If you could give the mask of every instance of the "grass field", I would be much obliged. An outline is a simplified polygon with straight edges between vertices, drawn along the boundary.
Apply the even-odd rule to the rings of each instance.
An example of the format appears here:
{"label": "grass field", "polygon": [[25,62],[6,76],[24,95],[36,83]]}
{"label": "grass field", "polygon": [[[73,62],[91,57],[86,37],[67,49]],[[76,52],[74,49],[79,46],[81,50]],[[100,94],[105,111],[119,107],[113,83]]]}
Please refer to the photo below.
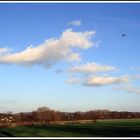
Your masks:
{"label": "grass field", "polygon": [[79,124],[81,123],[66,123],[62,125],[56,124],[57,125],[53,125],[55,124],[47,126],[43,125],[31,126],[20,126],[12,128],[0,128],[0,136],[12,137],[140,137],[140,119],[118,119],[120,120],[114,119],[116,120],[98,120],[97,123]]}

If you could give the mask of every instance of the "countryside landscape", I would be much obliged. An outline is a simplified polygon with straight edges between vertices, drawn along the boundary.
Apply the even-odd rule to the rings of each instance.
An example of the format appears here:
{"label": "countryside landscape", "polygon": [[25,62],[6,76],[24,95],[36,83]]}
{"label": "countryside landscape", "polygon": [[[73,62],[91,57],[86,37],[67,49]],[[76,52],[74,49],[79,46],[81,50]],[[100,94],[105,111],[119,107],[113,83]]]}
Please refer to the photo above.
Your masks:
{"label": "countryside landscape", "polygon": [[83,112],[74,112],[72,113],[55,111],[50,109],[47,107],[39,107],[36,111],[23,113],[24,112],[13,114],[11,113],[13,112],[1,113],[0,116],[0,136],[11,137],[65,137],[69,137],[67,136],[74,137],[107,137],[111,136],[112,137],[139,137],[140,135],[139,130],[140,132],[140,113],[138,112],[122,112],[103,110],[99,110]]}
{"label": "countryside landscape", "polygon": [[140,137],[140,47],[140,3],[129,3],[125,2],[119,3],[115,2],[101,3],[94,2],[86,3],[74,3],[70,2],[66,3],[28,2],[14,2],[8,3],[0,2],[0,137],[6,137],[10,138],[15,137],[23,138],[28,137],[41,137],[45,138],[52,137],[82,137],[86,138],[109,137],[131,137]]}

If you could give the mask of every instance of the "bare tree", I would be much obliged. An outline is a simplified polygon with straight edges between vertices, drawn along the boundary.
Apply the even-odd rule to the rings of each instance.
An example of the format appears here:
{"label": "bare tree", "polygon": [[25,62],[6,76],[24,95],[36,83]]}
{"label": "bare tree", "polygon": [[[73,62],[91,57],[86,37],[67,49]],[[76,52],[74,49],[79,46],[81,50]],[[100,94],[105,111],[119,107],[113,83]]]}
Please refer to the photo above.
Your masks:
{"label": "bare tree", "polygon": [[43,107],[39,107],[37,110],[37,112],[45,112],[50,110],[48,107],[44,106]]}

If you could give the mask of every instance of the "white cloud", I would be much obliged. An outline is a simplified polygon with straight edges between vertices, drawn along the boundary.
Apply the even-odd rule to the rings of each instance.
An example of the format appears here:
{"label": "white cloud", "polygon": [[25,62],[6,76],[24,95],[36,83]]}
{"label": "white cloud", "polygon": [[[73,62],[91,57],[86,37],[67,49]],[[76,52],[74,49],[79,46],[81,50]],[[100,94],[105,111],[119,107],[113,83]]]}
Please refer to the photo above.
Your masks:
{"label": "white cloud", "polygon": [[79,20],[74,20],[76,21],[69,22],[68,25],[76,26],[80,26],[81,25],[81,21]]}
{"label": "white cloud", "polygon": [[112,71],[116,70],[116,68],[111,66],[98,64],[94,63],[89,63],[85,64],[77,66],[72,67],[69,71],[73,73],[90,73],[103,72]]}
{"label": "white cloud", "polygon": [[84,86],[85,85],[86,86],[100,86],[112,84],[119,83],[127,83],[129,81],[129,77],[127,76],[116,77],[104,76],[92,76],[88,78],[85,80]]}
{"label": "white cloud", "polygon": [[66,80],[66,83],[73,84],[79,83],[81,80],[80,78],[72,77],[70,79]]}
{"label": "white cloud", "polygon": [[9,52],[9,49],[5,48],[0,48],[0,55],[2,55]]}
{"label": "white cloud", "polygon": [[122,90],[126,92],[133,93],[140,94],[140,88],[133,87],[132,85],[127,85],[129,86],[122,86],[118,88],[115,89],[118,90]]}
{"label": "white cloud", "polygon": [[[72,29],[66,29],[58,39],[56,38],[52,38],[45,41],[44,43],[39,45],[35,47],[28,47],[24,50],[20,52],[10,53],[5,53],[1,55],[0,56],[0,63],[3,64],[13,64],[30,65],[28,66],[35,65],[44,65],[47,67],[48,67],[60,61],[80,61],[81,59],[80,54],[73,51],[73,48],[87,49],[93,46],[94,44],[90,41],[91,37],[95,34],[95,31],[77,32],[72,31]],[[0,48],[1,52],[5,52],[7,50]]]}

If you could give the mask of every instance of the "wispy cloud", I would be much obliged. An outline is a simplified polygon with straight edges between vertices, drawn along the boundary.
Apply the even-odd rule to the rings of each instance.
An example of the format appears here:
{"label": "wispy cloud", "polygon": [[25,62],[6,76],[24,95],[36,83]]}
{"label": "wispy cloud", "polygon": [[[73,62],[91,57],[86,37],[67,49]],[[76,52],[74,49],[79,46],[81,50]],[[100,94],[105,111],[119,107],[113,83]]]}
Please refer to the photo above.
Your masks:
{"label": "wispy cloud", "polygon": [[74,20],[76,21],[69,22],[68,25],[75,26],[81,26],[81,21],[79,20]]}
{"label": "wispy cloud", "polygon": [[129,76],[122,76],[118,77],[104,76],[92,76],[88,78],[87,78],[84,83],[85,86],[95,86],[95,87],[107,85],[119,83],[125,83],[129,82]]}
{"label": "wispy cloud", "polygon": [[72,67],[69,71],[69,72],[76,73],[92,73],[103,72],[114,71],[118,68],[112,67],[114,66],[105,65],[94,63],[88,63],[86,64],[85,64],[77,66]]}
{"label": "wispy cloud", "polygon": [[7,48],[0,48],[0,55],[4,55],[4,54],[9,52],[9,49]]}
{"label": "wispy cloud", "polygon": [[126,92],[133,93],[140,94],[140,88],[137,88],[131,85],[126,85],[128,86],[122,86],[115,89],[118,90],[122,90]]}
{"label": "wispy cloud", "polygon": [[75,81],[75,79],[69,79],[70,81],[66,83],[77,83],[82,83],[82,85],[87,86],[99,87],[107,85],[122,83],[126,83],[130,82],[134,77],[134,79],[139,75],[132,76],[128,75],[116,76],[107,76],[109,75],[105,72],[109,72],[116,71],[117,69],[117,68],[113,66],[106,65],[95,63],[85,63],[87,64],[78,65],[80,66],[75,66],[69,69],[68,72],[71,74],[82,74],[80,75],[76,75],[81,77],[78,80],[76,78],[76,82]]}
{"label": "wispy cloud", "polygon": [[6,54],[7,50],[6,48],[0,48],[0,53],[1,51],[2,55],[0,55],[0,64],[16,64],[28,66],[37,65],[43,65],[47,67],[49,67],[54,64],[60,61],[80,61],[81,59],[80,54],[73,51],[73,48],[87,49],[93,46],[94,45],[92,41],[90,40],[93,35],[95,35],[95,31],[77,32],[75,32],[71,29],[66,29],[59,38],[51,38],[47,40],[42,44],[39,45],[35,47],[28,47],[24,50],[20,52],[11,53],[7,53]]}
{"label": "wispy cloud", "polygon": [[140,72],[140,66],[138,67],[131,67],[128,69],[133,70],[139,70]]}
{"label": "wispy cloud", "polygon": [[130,76],[132,80],[133,79],[140,79],[140,74],[134,74]]}
{"label": "wispy cloud", "polygon": [[65,83],[73,84],[80,83],[81,79],[76,77],[72,77],[64,82],[67,82]]}

